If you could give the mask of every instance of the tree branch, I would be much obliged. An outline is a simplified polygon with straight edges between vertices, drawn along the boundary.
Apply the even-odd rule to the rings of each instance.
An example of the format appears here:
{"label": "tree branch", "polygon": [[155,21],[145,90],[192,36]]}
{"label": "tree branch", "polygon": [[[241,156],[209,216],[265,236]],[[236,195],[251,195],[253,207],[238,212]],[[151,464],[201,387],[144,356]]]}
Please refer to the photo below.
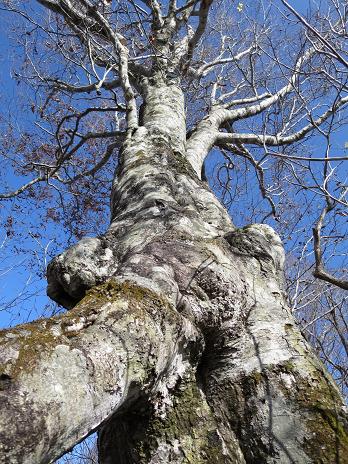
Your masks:
{"label": "tree branch", "polygon": [[321,237],[321,230],[323,226],[326,215],[328,213],[334,209],[334,205],[332,202],[328,202],[326,206],[323,209],[320,215],[317,223],[313,229],[314,252],[315,256],[315,270],[313,273],[314,276],[318,278],[334,285],[345,290],[348,290],[348,281],[341,279],[337,278],[327,271],[325,270],[322,258]]}
{"label": "tree branch", "polygon": [[[262,196],[269,204],[271,208],[271,212],[266,215],[263,219],[263,221],[272,214],[275,219],[276,217],[276,209],[275,204],[272,198],[269,194],[265,185],[265,179],[264,170],[260,164],[252,155],[245,146],[238,142],[234,145],[226,143],[219,145],[220,148],[223,148],[229,151],[233,154],[236,154],[241,156],[249,161],[255,169],[260,191]],[[229,161],[232,162],[232,161],[229,157]],[[227,155],[223,152],[224,156]]]}
{"label": "tree branch", "polygon": [[[263,146],[265,145],[276,146],[280,146],[294,143],[304,138],[309,133],[317,128],[339,109],[345,106],[348,102],[348,96],[336,101],[332,107],[310,123],[298,131],[288,136],[259,134],[227,133],[218,133],[216,141],[219,142],[234,142],[238,140],[242,143],[249,143]],[[341,159],[345,159],[348,157],[341,157]]]}
{"label": "tree branch", "polygon": [[[209,151],[215,143],[234,143],[239,142],[243,144],[253,144],[261,146],[279,146],[291,144],[303,139],[306,135],[317,128],[337,111],[348,103],[348,96],[342,98],[334,103],[332,107],[300,130],[288,136],[260,134],[254,134],[232,133],[219,132],[218,128],[227,123],[257,115],[272,105],[288,92],[292,90],[292,85],[289,84],[272,96],[267,98],[258,104],[234,110],[229,110],[219,105],[214,106],[210,114],[199,123],[187,142],[188,158],[198,174],[199,173],[203,162]],[[346,160],[347,156],[330,158],[332,160]],[[312,158],[313,161],[325,161],[325,158]],[[228,106],[232,106],[230,102]]]}
{"label": "tree branch", "polygon": [[41,182],[47,179],[47,175],[41,175],[32,180],[15,190],[11,192],[5,193],[0,194],[0,199],[9,199],[19,195],[25,191],[32,186],[39,182]]}
{"label": "tree branch", "polygon": [[1,448],[9,462],[26,464],[51,462],[97,428],[101,423],[109,418],[122,406],[129,405],[141,397],[160,395],[163,382],[177,381],[189,365],[189,355],[184,353],[200,342],[198,334],[191,324],[169,305],[163,297],[149,290],[130,283],[119,283],[111,281],[105,285],[97,287],[74,309],[60,316],[49,319],[44,319],[0,332],[2,363],[0,398],[2,402],[0,421]]}
{"label": "tree branch", "polygon": [[80,86],[76,86],[69,83],[52,78],[44,78],[45,81],[49,83],[55,88],[66,91],[70,93],[88,93],[93,91],[97,91],[102,88],[106,90],[111,90],[117,88],[121,86],[121,82],[118,78],[111,81],[102,81],[90,84]]}
{"label": "tree branch", "polygon": [[128,48],[123,44],[125,40],[123,36],[115,31],[97,8],[87,0],[79,0],[78,4],[81,5],[79,9],[68,0],[37,0],[42,5],[63,16],[69,26],[73,28],[79,27],[83,31],[88,31],[89,34],[94,33],[102,35],[105,40],[112,44],[119,59],[118,66],[120,80],[126,102],[127,110],[128,136],[130,136],[132,132],[138,125],[138,121],[136,104],[134,91],[130,83],[129,75],[128,56]]}
{"label": "tree branch", "polygon": [[332,54],[331,56],[335,57],[337,60],[347,68],[348,68],[348,61],[344,59],[344,58],[330,42],[320,33],[301,15],[285,0],[281,0],[284,6],[293,13],[300,22],[317,37],[324,46],[329,49]]}
{"label": "tree branch", "polygon": [[198,14],[199,19],[198,21],[198,25],[192,37],[188,43],[187,53],[185,57],[183,57],[183,67],[184,71],[187,71],[193,55],[194,49],[203,35],[205,31],[207,23],[209,11],[212,4],[214,0],[201,0],[199,9]]}

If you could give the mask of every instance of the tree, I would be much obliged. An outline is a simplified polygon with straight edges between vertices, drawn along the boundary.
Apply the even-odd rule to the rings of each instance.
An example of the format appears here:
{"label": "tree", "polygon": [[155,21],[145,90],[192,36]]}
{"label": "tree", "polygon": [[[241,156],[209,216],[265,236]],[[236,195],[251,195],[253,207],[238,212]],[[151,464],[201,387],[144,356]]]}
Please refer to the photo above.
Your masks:
{"label": "tree", "polygon": [[[205,179],[204,163],[213,146],[219,148],[226,161],[228,174],[235,166],[235,156],[250,162],[257,172],[261,194],[276,216],[276,206],[271,194],[281,190],[280,180],[297,181],[296,188],[317,193],[338,212],[345,203],[342,186],[338,190],[337,167],[347,157],[330,155],[332,133],[348,102],[345,71],[326,50],[321,38],[303,36],[287,45],[292,24],[272,35],[277,20],[271,5],[257,4],[256,12],[247,15],[245,5],[206,0],[158,2],[154,0],[116,2],[81,0],[38,0],[43,9],[26,10],[12,2],[2,2],[6,9],[16,12],[29,21],[30,27],[22,37],[26,58],[20,78],[40,84],[46,97],[34,106],[45,124],[46,141],[31,148],[27,133],[20,146],[24,157],[17,170],[37,174],[22,186],[1,195],[3,199],[26,195],[38,199],[48,185],[54,188],[62,204],[68,195],[94,194],[93,179],[101,186],[107,163],[119,149],[111,197],[111,224],[105,233],[95,238],[85,238],[54,259],[47,268],[48,295],[70,311],[1,332],[2,457],[5,463],[49,463],[97,429],[100,463],[167,462],[294,463],[347,462],[347,418],[339,390],[296,324],[288,304],[283,280],[284,252],[280,238],[267,224],[252,224],[242,228],[233,226],[228,212],[211,191]],[[297,143],[315,132],[321,134],[327,142],[324,156],[303,156]],[[218,171],[225,195],[231,194],[223,166]],[[344,38],[335,28],[332,35],[338,45]],[[273,184],[266,182],[271,167]]]}

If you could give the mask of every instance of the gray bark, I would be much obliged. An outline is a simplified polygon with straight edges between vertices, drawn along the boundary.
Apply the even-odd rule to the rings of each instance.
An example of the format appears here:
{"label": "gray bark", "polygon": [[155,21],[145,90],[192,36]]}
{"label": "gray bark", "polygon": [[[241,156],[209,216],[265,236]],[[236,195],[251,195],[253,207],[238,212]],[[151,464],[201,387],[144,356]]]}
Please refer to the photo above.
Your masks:
{"label": "gray bark", "polygon": [[[98,427],[101,464],[132,463],[345,463],[348,455],[347,424],[344,405],[336,386],[301,334],[290,312],[283,289],[283,271],[284,253],[280,239],[268,225],[255,225],[236,230],[225,210],[197,174],[200,170],[196,162],[194,169],[187,159],[183,94],[175,84],[147,82],[142,87],[144,107],[142,124],[124,144],[113,187],[111,225],[105,236],[82,241],[55,259],[48,268],[48,294],[71,310],[62,316],[4,331],[1,336],[2,389],[2,463],[49,463]],[[194,145],[192,141],[189,148],[191,158]]]}

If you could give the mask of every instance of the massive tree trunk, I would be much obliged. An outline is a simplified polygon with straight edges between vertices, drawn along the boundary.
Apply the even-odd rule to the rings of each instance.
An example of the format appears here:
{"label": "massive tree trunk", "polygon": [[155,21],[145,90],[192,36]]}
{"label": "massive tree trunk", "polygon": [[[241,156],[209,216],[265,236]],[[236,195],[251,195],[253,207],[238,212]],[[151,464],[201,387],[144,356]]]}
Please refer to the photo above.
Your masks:
{"label": "massive tree trunk", "polygon": [[71,310],[61,316],[28,324],[1,333],[1,397],[3,402],[1,422],[1,463],[49,463],[93,431],[99,429],[99,451],[101,464],[136,463],[348,463],[347,425],[342,399],[330,376],[304,339],[291,314],[283,289],[284,252],[279,237],[268,225],[251,225],[239,230],[234,227],[227,213],[187,160],[185,148],[186,127],[183,94],[174,82],[166,83],[142,82],[143,107],[141,124],[124,143],[113,186],[111,226],[103,237],[83,240],[54,260],[48,268],[49,295]]}

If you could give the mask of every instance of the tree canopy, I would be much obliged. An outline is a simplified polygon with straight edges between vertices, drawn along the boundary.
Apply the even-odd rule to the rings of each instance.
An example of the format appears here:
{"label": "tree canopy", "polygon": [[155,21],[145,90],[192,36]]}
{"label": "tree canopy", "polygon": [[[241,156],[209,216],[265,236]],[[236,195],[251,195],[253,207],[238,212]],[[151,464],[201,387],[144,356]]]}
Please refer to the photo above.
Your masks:
{"label": "tree canopy", "polygon": [[[347,172],[348,60],[347,37],[348,9],[345,0],[330,0],[323,4],[312,1],[305,5],[284,0],[232,2],[228,0],[95,0],[41,0],[25,3],[13,0],[2,0],[0,6],[9,37],[8,49],[12,49],[11,82],[2,86],[0,158],[0,204],[5,232],[1,248],[9,254],[32,252],[27,268],[43,277],[48,263],[61,249],[91,235],[53,261],[48,268],[48,294],[61,305],[71,309],[84,297],[86,291],[113,275],[144,277],[130,257],[140,245],[137,227],[129,222],[132,212],[143,227],[142,246],[152,234],[144,218],[153,207],[159,217],[173,218],[176,212],[191,208],[183,192],[192,192],[191,207],[199,211],[208,235],[218,230],[235,252],[239,248],[255,257],[272,261],[278,272],[282,267],[278,240],[265,224],[273,226],[280,235],[287,249],[286,284],[291,310],[295,313],[305,335],[323,359],[344,393],[347,388],[347,321],[345,311],[347,299]],[[184,284],[165,267],[166,284],[157,276],[150,279],[181,297],[169,301],[185,313]],[[148,175],[165,183],[157,188],[163,197],[150,204],[138,191],[155,188],[148,185]],[[168,149],[175,160],[167,168],[179,175],[179,164],[187,179],[169,181],[157,166],[166,166]],[[238,228],[257,222],[264,226],[245,227],[240,238],[228,228],[225,210]],[[29,287],[17,300],[5,297],[3,309],[17,307],[30,295]],[[118,255],[108,240],[116,229],[124,243]],[[199,337],[190,328],[180,343],[195,343]],[[221,208],[205,186],[207,181],[225,208]],[[3,268],[5,274],[15,264],[4,255]],[[165,330],[176,331],[179,324],[174,317]],[[128,259],[133,262],[124,274],[119,270]],[[171,194],[179,206],[166,207]],[[14,88],[18,98],[14,103],[9,95]],[[161,253],[154,249],[152,257],[163,260]],[[249,243],[251,236],[257,245],[255,251]],[[153,149],[153,163],[147,158]],[[142,216],[139,204],[147,211]],[[83,343],[90,343],[89,333]],[[162,350],[172,350],[165,343]],[[145,292],[144,301],[152,297]]]}
{"label": "tree canopy", "polygon": [[[312,1],[298,10],[287,2],[155,2],[72,2],[44,1],[25,5],[12,1],[2,2],[2,14],[7,26],[12,53],[11,76],[19,99],[15,105],[7,100],[5,83],[3,89],[1,159],[2,190],[0,194],[3,220],[10,254],[13,234],[23,235],[22,244],[15,243],[20,254],[36,248],[32,266],[42,274],[48,260],[62,247],[87,234],[101,233],[108,223],[109,193],[120,145],[129,132],[140,123],[142,98],[139,89],[142,80],[160,72],[181,83],[186,99],[188,153],[198,173],[204,160],[206,176],[237,224],[242,225],[255,221],[271,223],[281,235],[289,252],[288,271],[291,302],[310,337],[322,328],[311,324],[318,316],[317,307],[340,308],[346,304],[344,293],[316,282],[312,274],[342,288],[347,288],[345,243],[346,229],[347,158],[345,134],[347,93],[346,4],[333,0],[319,7]],[[35,211],[35,225],[21,213],[28,210]],[[320,324],[338,326],[319,317]],[[339,314],[339,326],[345,323]],[[33,240],[27,243],[28,231]],[[3,306],[12,305],[8,298]]]}

